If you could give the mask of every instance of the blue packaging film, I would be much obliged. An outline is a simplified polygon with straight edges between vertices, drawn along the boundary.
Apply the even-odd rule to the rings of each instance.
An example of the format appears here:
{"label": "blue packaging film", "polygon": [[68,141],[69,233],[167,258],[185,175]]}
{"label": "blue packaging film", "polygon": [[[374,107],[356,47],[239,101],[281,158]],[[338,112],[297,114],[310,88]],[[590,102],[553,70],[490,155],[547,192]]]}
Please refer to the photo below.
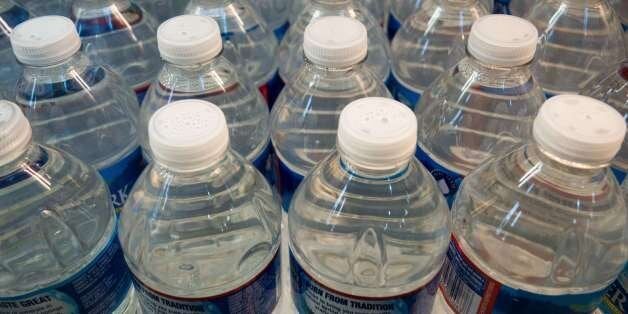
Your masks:
{"label": "blue packaging film", "polygon": [[276,154],[273,157],[273,166],[275,173],[275,184],[281,196],[282,202],[282,206],[283,210],[287,212],[289,208],[292,198],[296,190],[304,177],[288,168],[280,159]]}
{"label": "blue packaging film", "polygon": [[289,21],[287,21],[279,27],[273,30],[273,32],[279,43],[281,41],[287,32],[290,26],[290,25]]}
{"label": "blue packaging film", "polygon": [[59,284],[41,289],[26,295],[7,298],[0,297],[0,314],[44,314],[55,313],[74,314],[111,313],[126,299],[131,283],[131,275],[125,263],[124,257],[115,230],[111,235],[109,241],[100,253],[86,266],[76,274]]}
{"label": "blue packaging film", "polygon": [[111,197],[114,206],[118,211],[122,208],[135,182],[144,169],[145,165],[141,149],[139,147],[114,164],[106,168],[99,170],[100,174],[102,175],[110,189]]}
{"label": "blue packaging film", "polygon": [[402,295],[385,298],[368,298],[353,296],[329,289],[312,278],[299,264],[291,251],[290,256],[290,265],[292,297],[299,313],[307,313],[330,314],[334,313],[353,314],[369,314],[373,313],[384,314],[431,313],[438,288],[440,276],[436,275],[427,285],[411,292]]}
{"label": "blue packaging film", "polygon": [[620,169],[616,167],[611,167],[611,169],[617,180],[620,185],[622,184],[626,177],[626,171],[622,169]]}
{"label": "blue packaging film", "polygon": [[450,208],[453,204],[457,192],[464,178],[462,175],[445,168],[432,159],[426,152],[422,150],[420,146],[417,146],[416,157],[425,167],[431,174],[433,176],[446,199]]}
{"label": "blue packaging film", "polygon": [[277,304],[281,293],[280,275],[281,267],[280,249],[278,249],[272,261],[252,280],[237,289],[215,297],[207,298],[184,298],[169,296],[151,289],[136,278],[133,279],[138,299],[144,313],[161,314],[219,313],[223,314],[240,313],[250,314],[263,313],[271,313]]}
{"label": "blue packaging film", "polygon": [[389,15],[387,28],[387,32],[389,40],[392,40],[397,32],[401,27],[402,25],[402,21],[395,17],[391,10],[391,12]]}
{"label": "blue packaging film", "polygon": [[581,294],[549,295],[543,295],[509,287],[498,282],[489,276],[470,261],[461,248],[456,238],[452,236],[442,273],[441,287],[446,303],[455,311],[461,313],[476,313],[513,314],[536,313],[570,314],[579,313],[591,313],[596,309],[602,298],[606,289]]}
{"label": "blue packaging film", "polygon": [[421,96],[421,92],[417,91],[406,85],[398,79],[393,71],[391,71],[391,74],[386,82],[386,84],[394,99],[406,105],[413,110],[418,106]]}

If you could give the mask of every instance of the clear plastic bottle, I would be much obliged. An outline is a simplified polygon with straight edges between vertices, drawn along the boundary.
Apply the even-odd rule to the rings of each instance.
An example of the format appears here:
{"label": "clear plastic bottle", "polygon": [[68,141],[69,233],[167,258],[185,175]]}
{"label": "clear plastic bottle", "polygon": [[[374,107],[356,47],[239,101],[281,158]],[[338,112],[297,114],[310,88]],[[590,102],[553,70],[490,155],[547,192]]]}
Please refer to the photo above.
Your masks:
{"label": "clear plastic bottle", "polygon": [[296,193],[289,212],[290,253],[293,299],[300,312],[321,314],[334,313],[430,313],[437,290],[439,275],[449,240],[449,212],[445,201],[432,177],[413,156],[415,150],[417,123],[410,109],[398,102],[385,98],[364,98],[351,103],[342,112],[339,123],[337,149],[309,173]]}
{"label": "clear plastic bottle", "polygon": [[279,73],[284,82],[293,81],[295,75],[304,63],[303,52],[303,40],[306,27],[314,20],[326,16],[344,16],[353,18],[361,22],[367,28],[368,36],[368,55],[364,63],[368,67],[373,71],[380,80],[386,81],[390,73],[390,48],[383,29],[379,25],[376,18],[371,15],[369,11],[360,4],[353,0],[310,0],[310,2],[292,25],[280,45],[277,58],[279,62]]}
{"label": "clear plastic bottle", "polygon": [[189,0],[135,0],[135,2],[143,8],[156,19],[159,24],[171,18],[182,14]]}
{"label": "clear plastic bottle", "polygon": [[0,99],[14,99],[15,93],[15,88],[21,69],[13,54],[9,38],[13,28],[14,27],[30,18],[31,14],[24,8],[9,0],[0,0],[0,84]]}
{"label": "clear plastic bottle", "polygon": [[[387,25],[391,2],[390,0],[354,0],[358,3],[361,4],[374,16],[381,26],[385,29],[386,25]],[[293,0],[291,7],[291,22],[295,22],[298,17],[304,9],[310,0]]]}
{"label": "clear plastic bottle", "polygon": [[[271,112],[271,137],[277,159],[276,166],[278,184],[284,203],[284,209],[288,208],[292,194],[305,175],[334,149],[340,112],[349,102],[366,97],[391,97],[384,83],[371,72],[364,63],[367,53],[367,29],[358,21],[347,17],[329,16],[315,20],[305,29],[304,56],[306,60],[291,82],[286,85]],[[334,38],[333,42],[327,39]]]}
{"label": "clear plastic bottle", "polygon": [[229,148],[229,133],[224,115],[216,105],[200,100],[182,100],[162,108],[153,115],[149,127],[150,144],[155,160],[144,172],[135,186],[121,215],[119,237],[130,269],[133,275],[136,292],[143,312],[152,314],[175,313],[270,313],[277,304],[280,293],[280,245],[281,207],[271,188],[262,175],[247,161]]}
{"label": "clear plastic bottle", "polygon": [[391,43],[392,61],[392,77],[387,83],[395,99],[413,108],[417,105],[423,92],[440,76],[461,60],[465,55],[465,44],[473,23],[481,17],[490,13],[480,0],[425,0],[421,9],[407,19]]}
{"label": "clear plastic bottle", "polygon": [[527,141],[532,135],[532,122],[545,98],[541,88],[533,76],[530,65],[534,57],[537,39],[537,32],[534,26],[524,19],[506,15],[489,15],[479,19],[472,27],[467,46],[468,55],[454,67],[440,77],[423,96],[419,105],[415,110],[419,124],[419,128],[417,157],[427,168],[437,180],[442,191],[451,205],[463,177],[493,156],[515,144]]}
{"label": "clear plastic bottle", "polygon": [[154,18],[138,5],[130,0],[74,0],[73,9],[73,17],[83,44],[83,50],[86,54],[99,63],[111,66],[127,83],[131,85],[137,96],[140,105],[150,84],[156,76],[160,68],[160,61],[156,41],[156,27]]}
{"label": "clear plastic bottle", "polygon": [[620,21],[607,0],[544,0],[533,6],[526,16],[537,28],[540,33],[539,46],[534,67],[535,76],[548,96],[567,93],[579,93],[584,87],[588,83],[605,68],[620,61],[625,55]]}
{"label": "clear plastic bottle", "polygon": [[[397,32],[402,26],[406,19],[412,15],[418,10],[422,7],[423,3],[428,2],[425,0],[392,0],[390,15],[388,19],[387,30],[389,38],[392,40],[395,36]],[[480,0],[486,7],[489,13],[493,11],[493,0]],[[462,0],[458,2],[469,1],[467,0]]]}
{"label": "clear plastic bottle", "polygon": [[44,0],[46,1],[38,0],[13,0],[16,2],[28,10],[28,11],[37,16],[52,15],[59,15],[68,17],[71,16],[71,10],[72,0]]}
{"label": "clear plastic bottle", "polygon": [[[275,57],[278,44],[273,32],[267,28],[265,21],[258,14],[248,0],[191,0],[185,10],[186,14],[201,15],[211,17],[217,21],[221,28],[225,56],[234,64],[240,66],[242,70],[260,90],[266,99],[268,104],[272,105],[284,85],[278,75]],[[246,62],[239,61],[246,60]]]}
{"label": "clear plastic bottle", "polygon": [[441,287],[447,301],[457,313],[590,313],[597,308],[606,289],[623,269],[627,259],[626,241],[628,214],[620,187],[607,166],[621,146],[626,130],[624,119],[611,107],[592,98],[575,95],[560,95],[546,101],[534,123],[534,140],[483,165],[465,179],[452,210],[453,232],[443,272]]}
{"label": "clear plastic bottle", "polygon": [[624,39],[625,50],[628,57],[628,2],[624,0],[611,0],[611,4],[613,7],[621,22],[623,31]]}
{"label": "clear plastic bottle", "polygon": [[221,53],[223,47],[219,26],[212,18],[194,15],[182,15],[164,22],[158,29],[158,44],[164,65],[157,79],[150,87],[140,113],[140,128],[144,153],[150,156],[150,148],[148,136],[148,127],[151,116],[159,109],[178,100],[189,99],[203,99],[218,105],[226,116],[230,132],[231,146],[234,150],[263,170],[266,165],[270,140],[269,133],[269,114],[267,104],[260,93],[246,77],[240,77],[235,68]]}
{"label": "clear plastic bottle", "polygon": [[290,24],[289,21],[290,7],[293,0],[253,0],[251,3],[255,6],[260,14],[264,19],[266,23],[273,31],[278,41],[281,41],[288,29]]}
{"label": "clear plastic bottle", "polygon": [[32,124],[35,141],[59,148],[70,153],[98,170],[108,184],[111,192],[114,205],[117,209],[122,206],[130,189],[143,167],[143,160],[137,137],[138,107],[137,101],[131,89],[124,84],[122,79],[107,67],[93,62],[84,54],[79,51],[81,42],[73,23],[68,18],[57,16],[46,16],[28,20],[14,29],[11,39],[15,55],[23,66],[23,71],[17,85],[17,102]]}
{"label": "clear plastic bottle", "polygon": [[[628,124],[628,57],[621,62],[610,67],[592,80],[583,90],[581,94],[595,98],[608,104],[617,110],[624,118]],[[626,137],[620,151],[617,155],[612,164],[612,169],[621,184],[624,180],[628,171],[628,137]]]}
{"label": "clear plastic bottle", "polygon": [[116,235],[116,218],[107,188],[101,177],[90,167],[71,155],[55,148],[33,143],[29,123],[16,104],[0,100],[0,208],[0,261],[0,314],[89,313],[121,313],[128,309],[132,297],[131,278]]}
{"label": "clear plastic bottle", "polygon": [[500,2],[504,2],[508,5],[507,8],[507,13],[510,14],[521,17],[525,17],[529,11],[531,11],[533,6],[542,3],[542,1],[528,0],[500,0]]}

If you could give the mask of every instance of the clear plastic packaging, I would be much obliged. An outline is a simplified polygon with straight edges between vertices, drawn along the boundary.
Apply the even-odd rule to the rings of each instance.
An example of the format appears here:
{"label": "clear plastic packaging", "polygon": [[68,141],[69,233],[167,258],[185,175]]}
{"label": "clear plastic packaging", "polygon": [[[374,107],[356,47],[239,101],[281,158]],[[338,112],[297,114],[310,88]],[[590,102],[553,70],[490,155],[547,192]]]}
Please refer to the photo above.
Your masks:
{"label": "clear plastic packaging", "polygon": [[2,62],[0,65],[0,99],[15,99],[15,87],[21,71],[21,67],[16,60],[13,54],[9,37],[12,31],[12,28],[16,26],[20,23],[30,18],[33,15],[23,7],[9,0],[0,0],[0,59]]}

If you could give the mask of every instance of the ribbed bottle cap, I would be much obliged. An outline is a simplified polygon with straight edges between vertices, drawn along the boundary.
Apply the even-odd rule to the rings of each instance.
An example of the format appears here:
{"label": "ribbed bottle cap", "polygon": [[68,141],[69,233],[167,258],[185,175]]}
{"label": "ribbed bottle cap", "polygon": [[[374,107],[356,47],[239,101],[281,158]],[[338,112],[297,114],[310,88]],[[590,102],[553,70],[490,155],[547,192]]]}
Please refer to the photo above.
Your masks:
{"label": "ribbed bottle cap", "polygon": [[471,55],[482,62],[499,66],[518,66],[526,64],[533,60],[535,54],[538,37],[538,32],[535,26],[527,20],[514,16],[498,14],[494,14],[485,16],[477,20],[472,26],[468,42],[468,50]]}
{"label": "ribbed bottle cap", "polygon": [[344,158],[359,167],[371,170],[385,170],[394,169],[407,163],[415,153],[417,140],[417,122],[413,111],[403,104],[389,98],[372,97],[370,98],[363,98],[352,102],[344,108],[340,115],[337,142],[338,149]]}
{"label": "ribbed bottle cap", "polygon": [[612,107],[600,101],[589,97],[576,95],[560,95],[548,99],[542,106],[534,122],[533,133],[534,139],[542,149],[557,157],[571,162],[589,164],[602,164],[610,162],[620,150],[626,131],[626,124],[623,117]]}
{"label": "ribbed bottle cap", "polygon": [[174,102],[158,110],[151,118],[149,124],[149,142],[155,161],[175,171],[188,172],[204,169],[220,159],[229,148],[229,134],[226,120],[222,111],[215,105],[206,101],[189,99]]}
{"label": "ribbed bottle cap", "polygon": [[368,45],[367,36],[367,29],[362,23],[352,18],[341,16],[329,16],[317,19],[310,23],[305,30],[303,47],[305,56],[313,63],[329,67],[341,67],[348,66],[359,63],[366,58]]}
{"label": "ribbed bottle cap", "polygon": [[158,47],[162,58],[168,62],[180,65],[188,65],[206,62],[216,57],[222,50],[222,40],[219,26],[217,22],[211,18],[197,15],[182,15],[169,19],[160,25],[157,32]]}
{"label": "ribbed bottle cap", "polygon": [[4,165],[12,161],[26,151],[31,141],[32,133],[31,127],[28,121],[18,106],[12,102],[0,100],[0,166]]}
{"label": "ribbed bottle cap", "polygon": [[13,32],[10,38],[14,54],[21,63],[34,66],[46,66],[58,63],[70,57],[80,49],[81,45],[81,41],[74,24],[70,19],[60,16],[44,16],[25,21],[14,28]]}

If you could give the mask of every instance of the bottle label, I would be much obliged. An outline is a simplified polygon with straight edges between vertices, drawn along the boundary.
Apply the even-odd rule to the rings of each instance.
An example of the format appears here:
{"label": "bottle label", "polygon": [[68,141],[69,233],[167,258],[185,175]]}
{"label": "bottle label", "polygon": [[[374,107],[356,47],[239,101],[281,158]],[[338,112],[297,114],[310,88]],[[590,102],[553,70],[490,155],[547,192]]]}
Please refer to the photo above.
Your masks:
{"label": "bottle label", "polygon": [[611,167],[612,171],[616,178],[620,185],[621,184],[622,184],[625,179],[626,175],[626,171],[622,169],[615,167]]}
{"label": "bottle label", "polygon": [[440,276],[436,275],[427,285],[412,292],[403,295],[384,298],[367,298],[348,295],[328,288],[317,282],[303,270],[291,252],[290,257],[291,284],[294,303],[300,313],[333,314],[391,314],[414,313],[431,313],[438,287]]}
{"label": "bottle label", "polygon": [[143,19],[143,13],[141,8],[135,4],[132,3],[129,7],[121,11],[119,10],[114,11],[110,8],[102,9],[99,16],[89,16],[83,17],[79,16],[76,20],[76,27],[80,37],[85,37],[94,36],[119,30],[126,30],[131,26],[140,23]]}
{"label": "bottle label", "polygon": [[265,98],[270,109],[284,86],[284,83],[280,77],[278,71],[277,71],[271,79],[263,85],[259,87],[259,90],[263,96]]}
{"label": "bottle label", "polygon": [[278,42],[282,42],[281,41],[287,32],[287,29],[288,31],[290,25],[289,21],[286,21],[286,22],[277,28],[273,31],[276,38],[277,38]]}
{"label": "bottle label", "polygon": [[134,183],[145,167],[141,149],[139,147],[131,153],[114,164],[99,171],[107,183],[109,187],[113,204],[117,211],[121,209],[126,201],[129,193]]}
{"label": "bottle label", "polygon": [[418,106],[421,96],[421,92],[415,89],[413,89],[407,86],[398,78],[393,70],[387,83],[388,88],[395,99],[403,103],[413,110]]}
{"label": "bottle label", "polygon": [[626,267],[623,272],[616,281],[612,283],[603,298],[602,303],[599,308],[603,313],[610,314],[620,314],[625,313],[628,308],[628,295],[626,292],[628,285],[628,267]]}
{"label": "bottle label", "polygon": [[281,293],[280,278],[281,268],[280,264],[279,249],[272,260],[263,271],[245,285],[235,290],[216,297],[190,299],[171,296],[152,290],[134,277],[134,284],[140,303],[141,308],[144,313],[161,314],[219,313],[223,314],[238,313],[254,314],[259,313],[271,313],[276,306]]}
{"label": "bottle label", "polygon": [[275,154],[273,158],[273,166],[275,174],[275,185],[280,193],[282,200],[282,207],[285,212],[289,211],[289,207],[294,193],[304,178],[303,176],[293,171],[286,165],[282,162],[280,157]]}
{"label": "bottle label", "polygon": [[7,298],[0,297],[0,314],[71,314],[94,313],[112,313],[125,299],[131,284],[131,275],[125,263],[124,257],[115,230],[104,249],[85,267],[75,275],[61,283],[23,296]]}
{"label": "bottle label", "polygon": [[606,289],[583,294],[545,295],[533,293],[503,285],[490,277],[471,262],[461,249],[456,239],[452,236],[442,273],[441,288],[446,302],[456,313],[510,313],[514,314],[525,313],[590,313],[596,309]]}
{"label": "bottle label", "polygon": [[392,11],[389,16],[387,30],[389,40],[392,40],[397,32],[401,27],[402,25],[402,21],[401,21],[393,15]]}
{"label": "bottle label", "polygon": [[430,157],[428,153],[422,150],[421,146],[417,146],[416,158],[422,163],[435,179],[441,191],[445,197],[451,209],[457,192],[464,178],[464,176],[448,169],[447,169],[439,164]]}

